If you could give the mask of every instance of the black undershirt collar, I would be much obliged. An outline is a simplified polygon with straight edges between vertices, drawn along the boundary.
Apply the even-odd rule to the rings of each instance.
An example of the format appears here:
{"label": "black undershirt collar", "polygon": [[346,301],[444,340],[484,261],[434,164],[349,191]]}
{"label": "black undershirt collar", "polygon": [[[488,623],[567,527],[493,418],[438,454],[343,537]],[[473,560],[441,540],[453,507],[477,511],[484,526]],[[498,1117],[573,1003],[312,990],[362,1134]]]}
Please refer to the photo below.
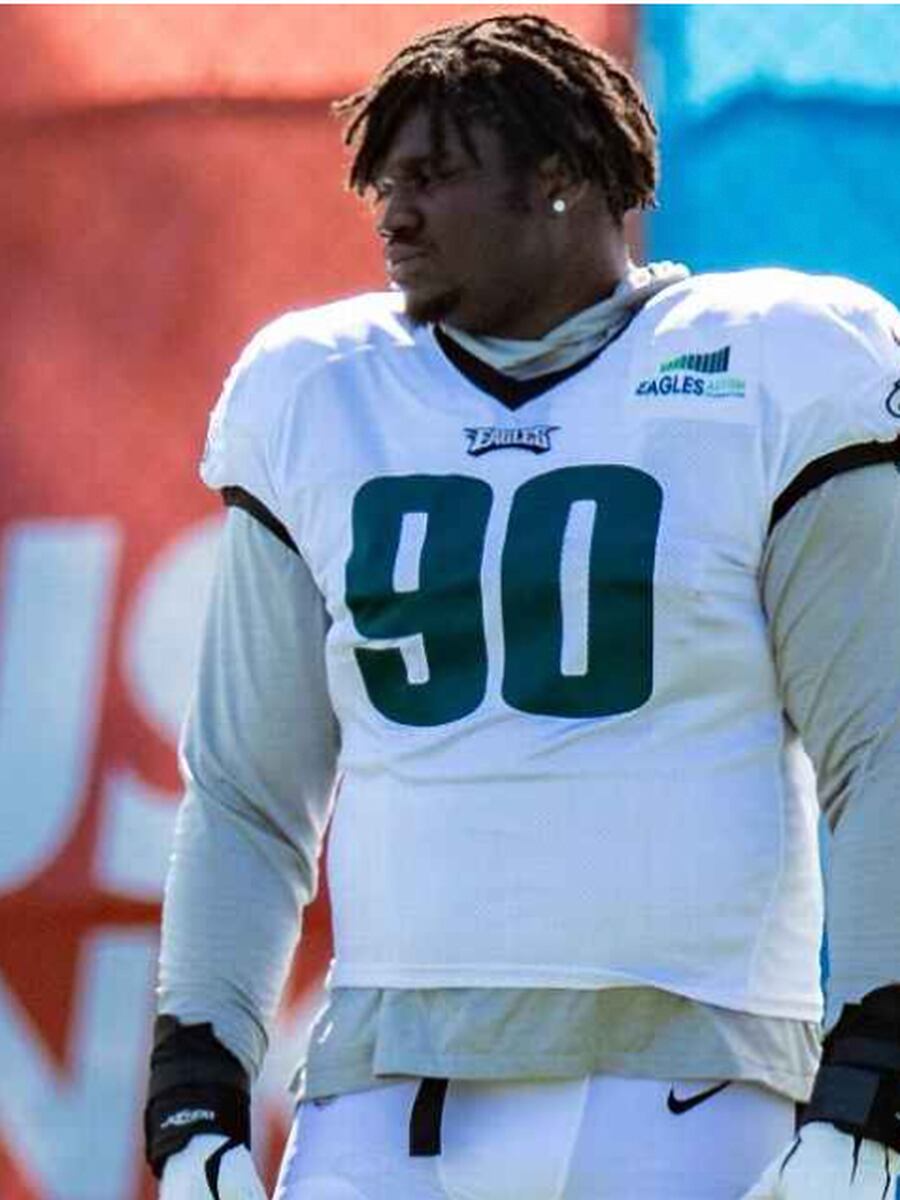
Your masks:
{"label": "black undershirt collar", "polygon": [[516,379],[493,368],[464,349],[436,325],[434,331],[435,338],[441,350],[454,367],[472,383],[495,398],[506,407],[513,411],[575,374],[591,363],[610,342],[605,344],[584,358],[566,368],[524,380]]}

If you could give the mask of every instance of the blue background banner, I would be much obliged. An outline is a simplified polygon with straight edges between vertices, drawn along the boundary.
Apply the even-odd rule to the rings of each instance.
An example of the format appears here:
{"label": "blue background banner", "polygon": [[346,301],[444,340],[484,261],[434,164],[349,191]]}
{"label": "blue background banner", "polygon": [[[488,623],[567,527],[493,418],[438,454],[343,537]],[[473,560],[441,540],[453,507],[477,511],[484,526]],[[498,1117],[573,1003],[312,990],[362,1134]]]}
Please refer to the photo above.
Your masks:
{"label": "blue background banner", "polygon": [[900,302],[900,255],[897,251],[897,216],[900,206],[900,5],[647,5],[642,9],[640,43],[641,69],[661,126],[663,175],[659,211],[646,221],[647,256],[685,260],[696,272],[768,264],[850,275]]}

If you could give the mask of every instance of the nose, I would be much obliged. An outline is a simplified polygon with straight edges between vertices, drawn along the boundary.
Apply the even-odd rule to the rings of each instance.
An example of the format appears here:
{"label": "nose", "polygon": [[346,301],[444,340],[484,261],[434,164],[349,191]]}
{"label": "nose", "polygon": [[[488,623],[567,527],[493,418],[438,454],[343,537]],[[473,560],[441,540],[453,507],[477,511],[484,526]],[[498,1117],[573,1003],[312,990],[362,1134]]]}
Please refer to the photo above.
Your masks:
{"label": "nose", "polygon": [[395,186],[387,198],[382,201],[376,221],[377,234],[385,241],[403,240],[419,232],[423,222],[421,211],[416,204],[410,190]]}

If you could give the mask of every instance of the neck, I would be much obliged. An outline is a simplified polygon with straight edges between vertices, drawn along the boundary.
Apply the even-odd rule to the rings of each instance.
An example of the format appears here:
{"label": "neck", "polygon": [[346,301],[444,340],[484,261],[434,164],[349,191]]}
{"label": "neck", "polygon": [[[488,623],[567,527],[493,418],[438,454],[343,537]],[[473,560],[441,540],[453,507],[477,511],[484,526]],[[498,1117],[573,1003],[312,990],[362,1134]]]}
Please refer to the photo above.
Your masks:
{"label": "neck", "polygon": [[542,305],[541,312],[528,321],[523,322],[523,332],[502,335],[525,339],[539,339],[578,313],[608,298],[614,292],[626,273],[628,264],[627,257],[618,269],[595,274],[588,278],[570,280],[561,286],[557,295],[548,297],[546,306]]}
{"label": "neck", "polygon": [[610,296],[625,276],[630,264],[628,248],[623,237],[613,238],[596,237],[596,230],[591,230],[596,252],[592,257],[584,254],[584,247],[591,244],[587,236],[574,247],[563,264],[555,264],[552,274],[535,288],[534,302],[524,310],[509,314],[509,320],[497,322],[497,327],[479,332],[502,338],[529,340],[539,339],[571,317]]}
{"label": "neck", "polygon": [[495,370],[518,380],[530,380],[584,363],[622,333],[642,305],[660,290],[687,277],[687,269],[679,264],[660,263],[650,267],[629,267],[620,287],[614,289],[613,293],[592,302],[562,320],[541,337],[512,337],[501,334],[475,334],[447,322],[440,329],[466,352]]}

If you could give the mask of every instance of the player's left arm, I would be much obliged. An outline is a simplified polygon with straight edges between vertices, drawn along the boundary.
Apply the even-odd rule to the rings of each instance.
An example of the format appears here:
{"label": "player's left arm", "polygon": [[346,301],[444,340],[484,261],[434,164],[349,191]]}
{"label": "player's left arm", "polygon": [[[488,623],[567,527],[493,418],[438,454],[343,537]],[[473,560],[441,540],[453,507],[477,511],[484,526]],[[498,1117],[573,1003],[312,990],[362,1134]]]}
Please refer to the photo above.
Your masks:
{"label": "player's left arm", "polygon": [[881,1200],[900,1169],[900,897],[900,623],[896,614],[900,589],[900,473],[893,462],[838,473],[800,499],[772,528],[764,558],[761,585],[784,706],[815,764],[820,801],[831,830],[827,879],[830,974],[827,987],[826,1034],[822,1064],[797,1142],[776,1161],[746,1200],[818,1200],[823,1196]]}

